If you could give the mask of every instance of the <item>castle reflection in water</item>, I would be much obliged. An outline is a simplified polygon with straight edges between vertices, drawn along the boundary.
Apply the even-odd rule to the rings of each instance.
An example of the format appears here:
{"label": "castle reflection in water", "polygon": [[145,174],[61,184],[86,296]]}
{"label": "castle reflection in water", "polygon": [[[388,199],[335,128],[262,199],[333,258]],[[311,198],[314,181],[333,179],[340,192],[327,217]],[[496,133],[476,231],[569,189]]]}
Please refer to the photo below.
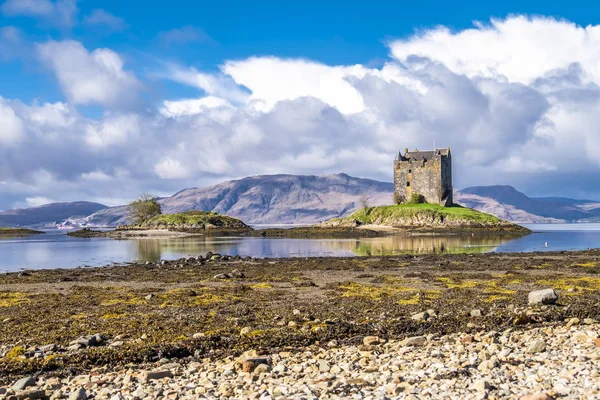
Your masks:
{"label": "castle reflection in water", "polygon": [[409,254],[474,253],[479,253],[493,251],[499,246],[511,240],[511,237],[496,235],[483,235],[479,236],[463,235],[444,236],[434,235],[420,235],[418,236],[392,236],[373,238],[347,239],[297,239],[277,238],[197,237],[161,239],[140,239],[130,241],[136,246],[138,259],[154,261],[162,259],[169,259],[205,253],[209,251],[225,254],[259,257],[300,257],[323,256],[379,256]]}

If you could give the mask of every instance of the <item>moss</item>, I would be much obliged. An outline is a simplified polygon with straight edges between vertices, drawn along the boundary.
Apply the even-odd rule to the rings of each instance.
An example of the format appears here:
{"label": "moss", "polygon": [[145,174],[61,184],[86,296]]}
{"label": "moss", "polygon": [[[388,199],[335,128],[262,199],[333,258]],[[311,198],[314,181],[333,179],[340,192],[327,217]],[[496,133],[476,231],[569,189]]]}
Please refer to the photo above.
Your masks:
{"label": "moss", "polygon": [[354,282],[349,282],[339,286],[339,289],[344,290],[342,297],[358,297],[371,300],[378,301],[382,300],[383,298],[395,296],[405,293],[415,292],[419,289],[409,287],[393,285],[385,286],[379,286],[362,284]]}
{"label": "moss", "polygon": [[530,268],[539,269],[543,269],[548,268],[553,266],[552,264],[546,263],[542,263],[544,264],[536,265],[535,265]]}
{"label": "moss", "polygon": [[6,359],[4,360],[11,361],[17,360],[21,359],[19,357],[24,355],[26,353],[26,349],[22,346],[15,346],[9,351],[7,353],[4,358]]}
{"label": "moss", "polygon": [[492,303],[500,301],[505,301],[510,300],[510,297],[503,295],[491,295],[486,298],[483,301],[487,303]]}
{"label": "moss", "polygon": [[416,295],[406,299],[402,299],[398,300],[398,304],[403,305],[416,305],[420,303],[420,297],[418,294]]}
{"label": "moss", "polygon": [[30,301],[27,294],[18,292],[0,292],[0,307],[10,307],[19,306]]}
{"label": "moss", "polygon": [[260,283],[254,284],[250,286],[250,288],[255,289],[269,289],[274,287],[269,283],[267,282],[262,282]]}
{"label": "moss", "polygon": [[104,320],[119,319],[121,319],[127,317],[127,314],[123,314],[109,313],[101,316],[100,318]]}
{"label": "moss", "polygon": [[562,294],[569,294],[567,291],[569,290],[584,291],[596,291],[600,290],[600,278],[588,277],[578,277],[576,278],[562,278],[544,279],[537,281],[537,285],[549,286],[557,290],[565,291],[566,292]]}

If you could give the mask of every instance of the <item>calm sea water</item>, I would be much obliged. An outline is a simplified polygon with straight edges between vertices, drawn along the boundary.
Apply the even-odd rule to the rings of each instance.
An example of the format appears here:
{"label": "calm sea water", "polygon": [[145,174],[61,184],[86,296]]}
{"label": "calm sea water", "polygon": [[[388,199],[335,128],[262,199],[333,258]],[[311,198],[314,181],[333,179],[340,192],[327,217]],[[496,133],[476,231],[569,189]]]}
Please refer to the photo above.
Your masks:
{"label": "calm sea water", "polygon": [[201,237],[158,239],[117,240],[105,238],[82,239],[69,237],[58,231],[21,238],[0,238],[0,271],[16,271],[22,269],[61,268],[72,268],[82,266],[99,266],[141,260],[173,259],[201,254],[210,251],[224,254],[260,257],[298,257],[388,255],[437,253],[514,252],[577,250],[600,247],[600,224],[554,224],[550,225],[525,225],[535,233],[515,240],[500,236],[431,236],[366,238],[360,239],[297,239],[275,238]]}

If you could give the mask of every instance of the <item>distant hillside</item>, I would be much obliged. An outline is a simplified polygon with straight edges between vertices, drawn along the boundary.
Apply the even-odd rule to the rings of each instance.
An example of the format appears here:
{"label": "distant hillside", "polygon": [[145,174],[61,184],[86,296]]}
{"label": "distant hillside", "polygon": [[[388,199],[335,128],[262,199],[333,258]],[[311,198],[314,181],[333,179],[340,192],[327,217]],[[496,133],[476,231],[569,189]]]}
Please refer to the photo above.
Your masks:
{"label": "distant hillside", "polygon": [[[347,216],[361,207],[361,195],[366,195],[370,206],[391,205],[393,197],[393,183],[351,177],[345,174],[324,176],[270,175],[250,177],[221,183],[210,187],[185,189],[173,195],[159,200],[165,213],[176,213],[191,210],[211,211],[237,218],[248,224],[313,224],[334,218]],[[580,200],[558,197],[532,198],[510,186],[478,186],[455,191],[454,200],[458,204],[497,216],[512,222],[530,223],[583,222],[600,222],[600,201]],[[107,208],[97,203],[79,202],[54,204],[28,209],[7,211],[0,214],[0,226],[28,226],[37,227],[58,222],[76,226],[115,226],[129,223],[127,206]]]}
{"label": "distant hillside", "polygon": [[56,203],[48,204],[36,207],[21,209],[16,209],[0,212],[0,227],[45,226],[61,222],[72,217],[84,217],[103,209],[107,209],[107,206],[97,203],[81,201],[80,202],[60,203]]}
{"label": "distant hillside", "polygon": [[[360,197],[366,193],[370,205],[384,205],[392,203],[393,184],[366,179],[351,177],[345,174],[323,176],[271,175],[250,177],[222,183],[211,187],[186,189],[159,201],[165,213],[175,213],[190,210],[212,211],[238,218],[249,224],[310,224],[346,215],[360,207]],[[81,222],[88,226],[113,226],[127,223],[127,206],[121,206],[99,211]]]}
{"label": "distant hillside", "polygon": [[561,222],[586,221],[600,216],[600,201],[580,200],[559,197],[537,198],[530,198],[523,193],[510,186],[479,186],[466,188],[459,191],[455,198],[457,203],[482,211],[488,212],[503,218],[518,222]]}

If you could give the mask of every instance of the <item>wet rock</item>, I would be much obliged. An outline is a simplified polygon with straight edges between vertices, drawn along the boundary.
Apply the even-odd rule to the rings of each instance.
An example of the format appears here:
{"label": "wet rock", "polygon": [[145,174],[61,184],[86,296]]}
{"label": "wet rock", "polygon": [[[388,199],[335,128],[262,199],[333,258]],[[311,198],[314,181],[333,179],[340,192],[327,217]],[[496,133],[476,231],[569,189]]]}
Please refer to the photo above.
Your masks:
{"label": "wet rock", "polygon": [[23,390],[28,387],[37,385],[36,384],[36,382],[34,378],[30,376],[17,380],[11,387],[12,391],[18,391]]}
{"label": "wet rock", "polygon": [[230,274],[233,278],[244,278],[244,274],[240,271],[238,269],[234,269]]}
{"label": "wet rock", "polygon": [[430,315],[428,312],[429,311],[424,311],[419,313],[411,315],[411,319],[417,321],[425,321],[429,319]]}
{"label": "wet rock", "polygon": [[39,350],[45,353],[57,351],[57,347],[56,344],[48,344],[50,345],[45,345],[40,347]]}
{"label": "wet rock", "polygon": [[71,393],[69,396],[69,400],[87,400],[88,397],[87,396],[86,392],[83,388],[79,388],[72,392]]}
{"label": "wet rock", "polygon": [[412,337],[406,338],[404,342],[405,346],[422,346],[426,344],[427,342],[427,338],[423,336],[414,336],[416,337]]}
{"label": "wet rock", "polygon": [[158,370],[154,371],[145,371],[141,372],[139,378],[142,383],[146,383],[150,381],[155,380],[167,378],[172,378],[173,374],[168,370]]}
{"label": "wet rock", "polygon": [[256,368],[260,365],[265,365],[269,368],[270,360],[267,358],[252,358],[245,360],[242,364],[242,371],[248,373],[254,372]]}
{"label": "wet rock", "polygon": [[555,304],[558,300],[558,294],[552,289],[545,289],[541,290],[533,291],[528,294],[528,301],[529,305],[546,305]]}
{"label": "wet rock", "polygon": [[369,346],[377,345],[381,343],[380,338],[377,336],[368,336],[363,339],[363,344]]}

